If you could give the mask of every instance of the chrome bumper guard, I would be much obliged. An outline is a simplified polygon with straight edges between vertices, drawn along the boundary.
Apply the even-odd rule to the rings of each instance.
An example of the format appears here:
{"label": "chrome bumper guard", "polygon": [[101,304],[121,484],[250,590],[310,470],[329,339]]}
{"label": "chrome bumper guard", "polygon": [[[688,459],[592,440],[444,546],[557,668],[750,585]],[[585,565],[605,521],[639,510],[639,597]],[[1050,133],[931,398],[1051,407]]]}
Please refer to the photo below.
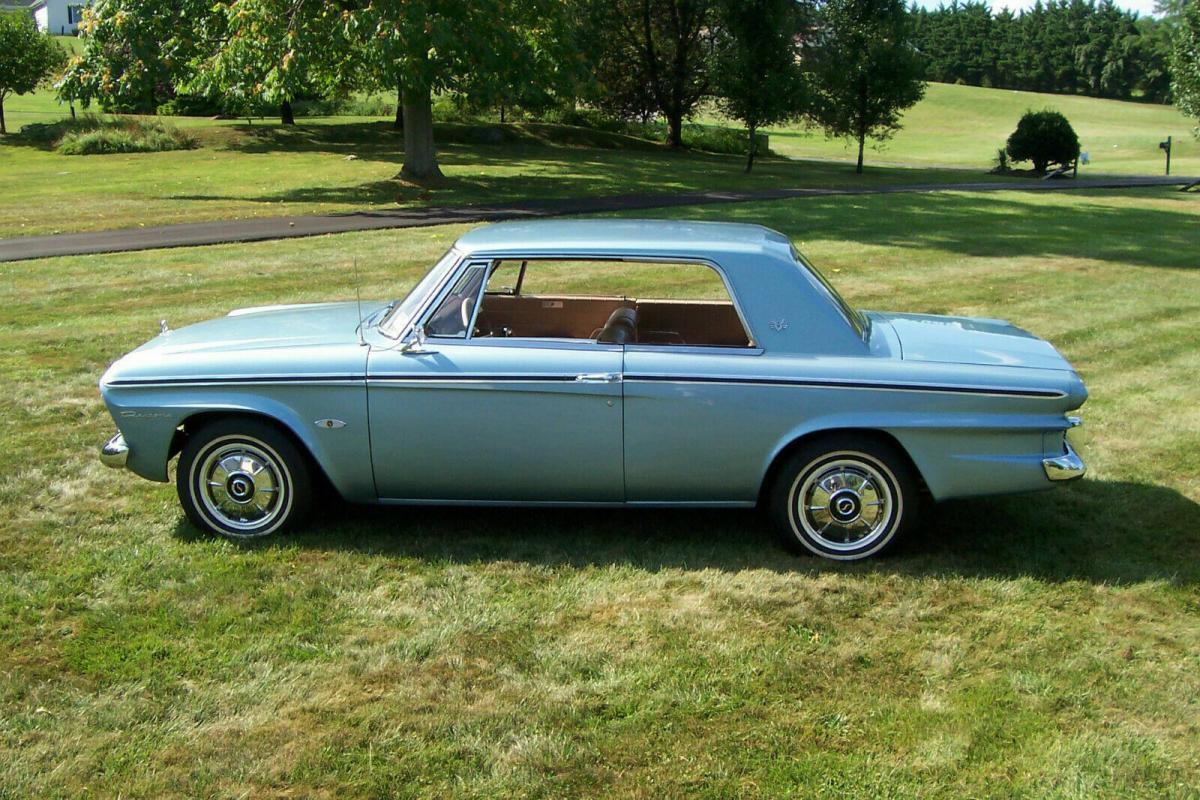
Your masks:
{"label": "chrome bumper guard", "polygon": [[1069,442],[1064,438],[1065,453],[1060,456],[1043,459],[1043,468],[1048,479],[1052,481],[1066,481],[1073,480],[1083,477],[1086,471],[1086,466]]}
{"label": "chrome bumper guard", "polygon": [[107,441],[100,449],[100,460],[105,466],[117,469],[124,468],[128,459],[129,449],[122,435],[119,431]]}

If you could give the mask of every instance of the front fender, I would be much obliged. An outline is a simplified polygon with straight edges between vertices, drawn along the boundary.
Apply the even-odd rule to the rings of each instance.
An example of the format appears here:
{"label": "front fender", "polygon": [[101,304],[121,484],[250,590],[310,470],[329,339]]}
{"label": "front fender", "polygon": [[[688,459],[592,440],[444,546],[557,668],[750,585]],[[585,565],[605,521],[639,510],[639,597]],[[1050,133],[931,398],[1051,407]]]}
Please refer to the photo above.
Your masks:
{"label": "front fender", "polygon": [[[268,418],[289,430],[306,449],[342,496],[350,501],[370,501],[376,498],[369,446],[365,381],[353,380],[342,382],[305,383],[256,387],[254,391],[232,386],[142,387],[105,387],[102,395],[129,448],[126,467],[149,480],[167,481],[172,442],[180,426],[201,414],[251,414]],[[331,427],[317,425],[318,420],[332,419],[345,424]]]}

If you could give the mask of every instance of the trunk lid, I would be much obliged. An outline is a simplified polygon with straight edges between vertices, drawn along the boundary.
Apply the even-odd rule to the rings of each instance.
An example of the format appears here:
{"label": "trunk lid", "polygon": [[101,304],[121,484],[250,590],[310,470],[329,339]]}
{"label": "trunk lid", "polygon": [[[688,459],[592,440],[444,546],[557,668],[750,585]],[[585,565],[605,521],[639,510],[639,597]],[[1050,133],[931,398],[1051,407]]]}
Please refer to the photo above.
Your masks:
{"label": "trunk lid", "polygon": [[932,315],[868,312],[873,321],[890,325],[899,339],[902,359],[911,361],[1070,370],[1071,366],[1048,342],[1003,320]]}

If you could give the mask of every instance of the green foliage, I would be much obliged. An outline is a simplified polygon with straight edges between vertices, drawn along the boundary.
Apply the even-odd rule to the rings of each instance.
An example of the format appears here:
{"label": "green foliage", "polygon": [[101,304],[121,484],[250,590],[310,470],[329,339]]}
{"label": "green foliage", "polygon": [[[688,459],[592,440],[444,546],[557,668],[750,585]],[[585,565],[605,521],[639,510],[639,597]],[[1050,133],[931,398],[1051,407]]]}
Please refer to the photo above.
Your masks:
{"label": "green foliage", "polygon": [[857,172],[862,172],[864,143],[867,138],[886,140],[899,129],[901,112],[918,102],[924,94],[923,65],[912,45],[909,16],[902,0],[827,0],[821,11],[818,30],[810,52],[815,65],[812,83],[815,93],[814,116],[829,135],[851,138],[858,143]]}
{"label": "green foliage", "polygon": [[3,112],[3,102],[9,94],[21,95],[31,92],[61,70],[67,59],[66,51],[49,36],[38,31],[31,15],[23,12],[0,12],[0,133],[7,133]]}
{"label": "green foliage", "polygon": [[742,121],[747,127],[747,171],[751,170],[757,149],[755,137],[758,129],[800,117],[807,110],[808,90],[798,62],[797,37],[802,28],[799,4],[792,0],[721,0],[718,7],[712,71],[713,85],[721,109],[727,116]]}
{"label": "green foliage", "polygon": [[155,0],[97,0],[87,9],[81,28],[84,47],[83,55],[73,60],[59,87],[60,98],[88,106],[94,102],[113,113],[154,113],[158,106],[174,98],[176,85],[195,76],[195,65],[205,41],[221,35],[211,27],[215,17],[210,3],[203,0],[180,0],[166,4]]}
{"label": "green foliage", "polygon": [[596,80],[589,100],[613,115],[647,121],[655,111],[665,118],[668,128],[668,142],[673,148],[682,146],[682,122],[693,116],[703,100],[711,94],[710,66],[714,32],[717,22],[715,14],[716,0],[585,0],[586,13],[584,51],[593,67]]}
{"label": "green foliage", "polygon": [[913,12],[916,44],[926,61],[926,79],[933,81],[1057,93],[1076,93],[1109,98],[1138,98],[1159,103],[1165,100],[1169,81],[1165,70],[1168,47],[1166,23],[1119,8],[1109,0],[1048,0],[1016,15],[1005,9],[994,13],[986,3],[970,0],[930,9],[917,8]]}
{"label": "green foliage", "polygon": [[[1200,120],[1200,5],[1192,1],[1180,16],[1171,57],[1173,76],[1172,87],[1176,97],[1176,104],[1183,113]],[[1200,137],[1200,126],[1194,131]]]}
{"label": "green foliage", "polygon": [[126,118],[105,118],[95,115],[82,115],[76,119],[66,119],[51,123],[34,123],[23,126],[20,135],[25,141],[53,148],[63,155],[85,155],[118,153],[151,152],[192,149],[198,145],[195,135],[157,121],[148,121]]}
{"label": "green foliage", "polygon": [[[341,38],[341,16],[331,4],[322,0],[241,0],[231,3],[219,3],[192,23],[201,29],[202,38],[219,44],[206,46],[199,54],[190,77],[182,83],[182,88],[208,96],[221,96],[223,106],[243,113],[252,112],[261,105],[280,106],[307,95],[316,95],[339,79],[337,69],[345,59],[346,47]],[[283,109],[284,122],[290,122],[289,110]]]}
{"label": "green foliage", "polygon": [[1007,174],[1011,169],[1011,167],[1007,152],[1004,148],[999,148],[996,153],[994,172],[998,174]]}
{"label": "green foliage", "polygon": [[1033,161],[1035,172],[1044,173],[1050,164],[1068,165],[1080,155],[1080,145],[1075,132],[1065,116],[1053,110],[1046,110],[1038,112],[1029,111],[1022,117],[1013,133],[1009,137],[1006,144],[1006,152],[1013,161]]}

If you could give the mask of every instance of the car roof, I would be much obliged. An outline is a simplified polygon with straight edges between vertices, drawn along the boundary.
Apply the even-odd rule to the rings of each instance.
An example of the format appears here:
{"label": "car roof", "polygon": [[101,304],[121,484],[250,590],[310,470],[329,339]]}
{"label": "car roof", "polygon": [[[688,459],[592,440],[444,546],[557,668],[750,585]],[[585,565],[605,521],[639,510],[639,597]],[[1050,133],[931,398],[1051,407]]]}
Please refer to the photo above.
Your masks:
{"label": "car roof", "polygon": [[790,255],[791,242],[780,233],[759,225],[717,222],[623,219],[564,219],[506,222],[482,226],[462,235],[454,247],[465,254],[486,253],[553,254],[557,255],[678,256],[702,257],[710,253],[771,253],[775,255]]}

